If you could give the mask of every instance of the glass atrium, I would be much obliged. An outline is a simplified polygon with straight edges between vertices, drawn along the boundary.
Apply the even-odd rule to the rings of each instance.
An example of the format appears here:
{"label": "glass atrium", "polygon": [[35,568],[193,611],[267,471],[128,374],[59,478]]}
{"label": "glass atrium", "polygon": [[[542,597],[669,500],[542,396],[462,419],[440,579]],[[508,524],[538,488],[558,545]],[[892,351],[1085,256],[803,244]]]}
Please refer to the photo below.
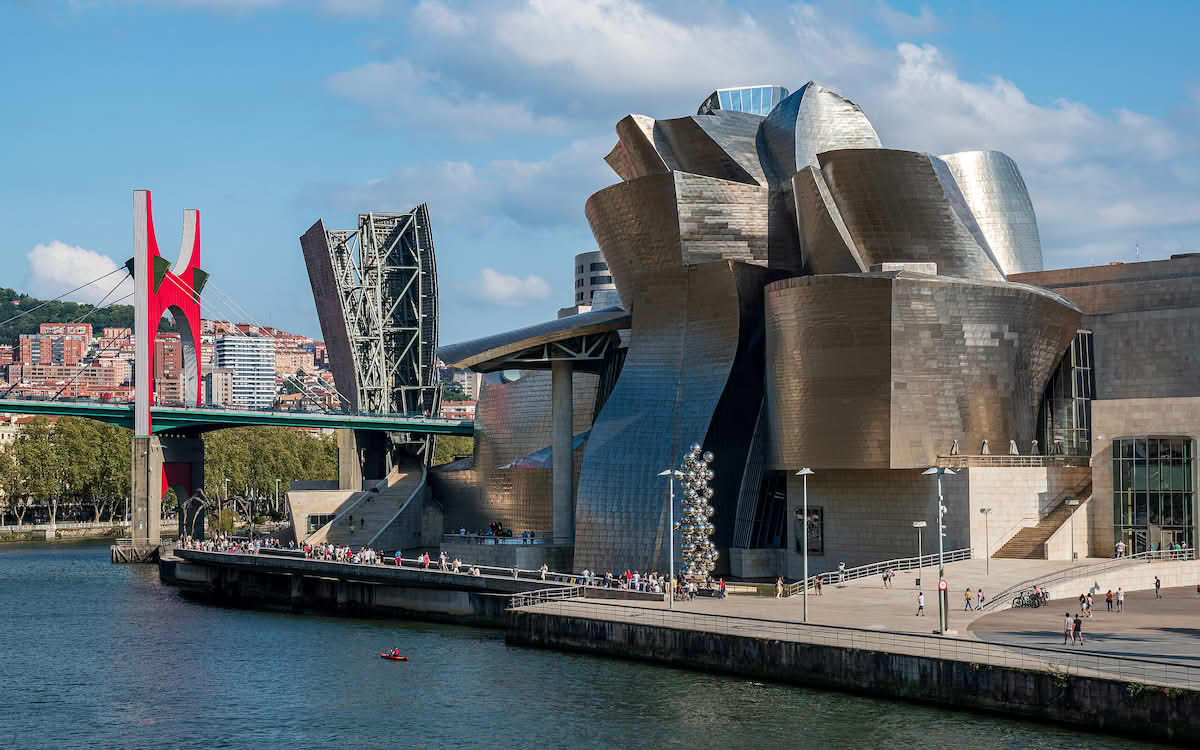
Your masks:
{"label": "glass atrium", "polygon": [[1190,549],[1195,546],[1195,446],[1192,438],[1173,436],[1120,437],[1112,441],[1113,469],[1113,511],[1115,541],[1125,541],[1128,553],[1168,549],[1185,542]]}

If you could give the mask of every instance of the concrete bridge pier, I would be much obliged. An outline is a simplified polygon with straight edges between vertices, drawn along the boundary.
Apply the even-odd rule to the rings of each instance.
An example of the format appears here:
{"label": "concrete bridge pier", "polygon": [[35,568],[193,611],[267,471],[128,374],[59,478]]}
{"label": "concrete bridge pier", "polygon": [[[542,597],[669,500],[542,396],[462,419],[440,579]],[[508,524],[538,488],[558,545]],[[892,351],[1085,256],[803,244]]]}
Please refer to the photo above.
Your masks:
{"label": "concrete bridge pier", "polygon": [[[157,544],[161,536],[162,495],[167,487],[172,487],[182,506],[203,484],[203,441],[197,437],[162,437],[154,435],[146,437],[134,437],[132,441],[131,482],[131,497],[132,515],[131,536],[135,546]],[[179,514],[181,534],[203,535],[203,509],[187,508]]]}
{"label": "concrete bridge pier", "polygon": [[374,481],[387,477],[394,465],[390,437],[386,432],[346,429],[338,429],[337,434],[338,458],[338,488],[344,490],[362,491],[365,481]]}

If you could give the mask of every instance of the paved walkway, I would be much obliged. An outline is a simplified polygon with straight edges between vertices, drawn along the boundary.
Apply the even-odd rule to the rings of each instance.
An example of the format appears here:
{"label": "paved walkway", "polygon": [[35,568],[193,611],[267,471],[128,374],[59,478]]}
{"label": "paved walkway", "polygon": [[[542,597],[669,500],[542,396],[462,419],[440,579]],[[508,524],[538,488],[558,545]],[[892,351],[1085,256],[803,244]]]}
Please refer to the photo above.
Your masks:
{"label": "paved walkway", "polygon": [[[1200,665],[1200,597],[1194,587],[1163,589],[1163,599],[1156,601],[1153,590],[1127,592],[1124,613],[1108,612],[1102,596],[1095,599],[1096,610],[1092,618],[1084,618],[1082,628],[1086,650],[1134,658],[1159,660]],[[1038,609],[1011,609],[986,615],[972,621],[968,629],[971,636],[992,643],[1043,648],[1063,646],[1063,615],[1067,612],[1074,614],[1079,611],[1078,599],[1057,599]]]}

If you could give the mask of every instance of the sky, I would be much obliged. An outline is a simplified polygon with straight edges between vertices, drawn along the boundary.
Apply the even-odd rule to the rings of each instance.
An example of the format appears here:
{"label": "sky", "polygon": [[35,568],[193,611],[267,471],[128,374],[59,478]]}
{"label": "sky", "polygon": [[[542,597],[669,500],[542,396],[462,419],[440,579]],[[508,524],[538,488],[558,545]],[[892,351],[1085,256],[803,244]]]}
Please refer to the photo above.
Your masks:
{"label": "sky", "polygon": [[[202,267],[211,274],[206,317],[235,316],[318,337],[320,332],[298,238],[319,217],[331,228],[352,228],[360,211],[402,211],[429,203],[437,255],[444,345],[546,320],[573,302],[573,255],[596,247],[582,210],[588,195],[619,180],[603,162],[622,116],[686,117],[717,87],[777,83],[793,90],[814,79],[859,103],[887,147],[942,153],[974,149],[1004,150],[1022,168],[1038,217],[1047,269],[1164,257],[1200,249],[1200,3],[913,2],[858,0],[814,4],[720,0],[487,0],[0,0],[0,76],[6,108],[0,120],[0,285],[53,297],[122,264],[132,254],[131,190],[152,190],[156,230],[164,255],[173,258],[185,208],[200,209]],[[71,296],[81,301],[119,300],[129,287],[114,288],[118,274]]]}

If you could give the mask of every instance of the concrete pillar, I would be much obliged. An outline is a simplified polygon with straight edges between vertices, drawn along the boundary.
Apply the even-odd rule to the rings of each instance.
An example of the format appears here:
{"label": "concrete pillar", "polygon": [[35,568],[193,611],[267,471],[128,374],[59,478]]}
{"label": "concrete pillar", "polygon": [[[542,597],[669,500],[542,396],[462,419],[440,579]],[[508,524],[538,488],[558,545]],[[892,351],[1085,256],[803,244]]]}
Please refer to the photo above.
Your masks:
{"label": "concrete pillar", "polygon": [[338,462],[338,489],[347,490],[361,491],[363,486],[362,464],[355,431],[351,429],[337,429]]}
{"label": "concrete pillar", "polygon": [[[169,485],[175,492],[179,505],[177,511],[177,531],[181,536],[186,534],[198,538],[203,538],[205,525],[204,509],[199,502],[188,503],[204,485],[204,443],[200,437],[160,437],[163,460],[168,469],[167,474]],[[185,471],[179,471],[181,465],[187,466]]]}
{"label": "concrete pillar", "polygon": [[131,535],[135,546],[148,540],[158,541],[160,534],[163,464],[163,453],[160,439],[156,436],[134,437],[132,441],[131,480],[131,498],[132,514]]}
{"label": "concrete pillar", "polygon": [[555,360],[552,364],[552,508],[553,542],[557,544],[573,544],[575,525],[574,521],[573,418],[573,403],[572,382],[573,366],[571,362]]}

